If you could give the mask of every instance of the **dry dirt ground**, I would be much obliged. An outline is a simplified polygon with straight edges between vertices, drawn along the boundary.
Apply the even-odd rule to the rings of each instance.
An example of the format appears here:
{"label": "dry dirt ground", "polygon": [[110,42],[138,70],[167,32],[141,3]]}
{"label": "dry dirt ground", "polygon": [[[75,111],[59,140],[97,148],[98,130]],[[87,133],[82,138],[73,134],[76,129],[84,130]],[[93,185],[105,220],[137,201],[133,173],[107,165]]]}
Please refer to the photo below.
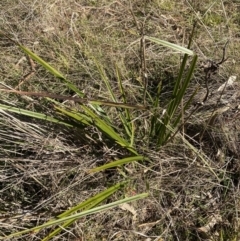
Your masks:
{"label": "dry dirt ground", "polygon": [[[104,189],[118,181],[129,180],[129,187],[121,193],[113,196],[112,201],[133,193],[149,192],[149,198],[132,203],[125,207],[120,207],[80,219],[72,225],[71,229],[65,230],[54,239],[80,241],[102,240],[111,241],[130,240],[158,241],[173,240],[240,240],[239,228],[240,196],[240,88],[239,84],[240,44],[240,2],[236,0],[178,0],[127,1],[88,0],[42,0],[38,1],[22,0],[0,0],[0,31],[4,31],[40,56],[60,71],[90,98],[109,98],[106,87],[102,81],[96,63],[100,63],[112,82],[116,95],[120,95],[117,85],[116,68],[120,69],[124,87],[131,103],[141,100],[143,95],[139,72],[141,59],[139,55],[139,28],[143,29],[145,35],[155,37],[181,45],[186,46],[195,20],[197,23],[197,29],[193,39],[192,50],[199,55],[197,66],[187,94],[189,97],[198,84],[200,89],[193,102],[201,102],[206,94],[206,86],[203,69],[208,59],[219,63],[223,56],[223,50],[226,43],[225,60],[208,82],[209,93],[207,101],[189,118],[182,131],[183,135],[196,149],[195,153],[181,138],[176,138],[158,151],[150,144],[146,144],[147,137],[137,140],[139,151],[150,158],[150,162],[130,164],[123,168],[90,175],[86,171],[90,168],[124,156],[125,152],[110,142],[103,142],[98,132],[93,128],[74,130],[6,112],[0,112],[0,236],[40,224]],[[0,33],[0,88],[13,88],[17,90],[54,93],[68,95],[73,95],[61,81],[54,77],[20,51],[16,45]],[[179,55],[164,47],[147,43],[145,53],[149,81],[148,92],[153,95],[159,82],[162,81],[163,88],[161,99],[167,103],[175,79],[178,73],[180,59]],[[1,104],[8,104],[34,111],[54,114],[52,109],[43,98],[38,98],[1,93]],[[51,230],[47,229],[38,233],[14,238],[10,240],[40,240]],[[225,82],[231,77],[234,82],[230,84]],[[146,118],[146,113],[140,113],[141,118]],[[141,129],[148,129],[147,123]]]}

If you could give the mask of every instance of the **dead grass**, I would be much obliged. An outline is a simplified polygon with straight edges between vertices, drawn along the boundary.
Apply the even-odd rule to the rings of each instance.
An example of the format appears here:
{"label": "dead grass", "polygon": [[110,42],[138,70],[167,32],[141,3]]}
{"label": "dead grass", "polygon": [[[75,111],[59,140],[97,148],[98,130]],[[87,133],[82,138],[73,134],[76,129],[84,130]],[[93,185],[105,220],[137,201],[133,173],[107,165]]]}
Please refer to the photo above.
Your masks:
{"label": "dead grass", "polygon": [[[174,141],[156,152],[152,143],[146,143],[145,130],[149,127],[148,118],[150,113],[138,113],[139,118],[145,118],[146,126],[137,126],[138,136],[138,150],[151,159],[149,163],[138,163],[125,166],[118,170],[111,170],[95,175],[90,175],[86,172],[89,168],[115,159],[123,155],[123,151],[117,147],[101,141],[95,129],[75,132],[52,125],[1,112],[0,147],[0,224],[0,235],[7,234],[22,228],[40,224],[63,211],[98,192],[114,182],[129,179],[129,187],[113,199],[147,190],[150,194],[150,198],[130,204],[131,208],[119,208],[85,218],[75,223],[71,230],[66,230],[54,240],[107,240],[111,241],[132,240],[238,240],[239,236],[239,179],[240,175],[239,154],[239,95],[231,104],[229,110],[216,116],[215,121],[210,125],[204,116],[215,109],[217,100],[213,100],[213,104],[202,108],[186,125],[185,136],[177,136]],[[199,54],[199,64],[190,89],[189,95],[197,84],[202,84],[200,95],[204,96],[205,90],[203,81],[204,75],[200,69],[200,62],[207,59],[220,60],[222,56],[222,48],[227,40],[231,40],[227,49],[228,60],[221,66],[219,71],[210,84],[210,88],[214,91],[232,75],[239,75],[239,14],[240,4],[236,1],[205,1],[201,4],[197,1],[130,1],[82,1],[40,1],[34,2],[27,0],[10,2],[2,0],[0,13],[1,27],[63,73],[91,98],[100,97],[110,99],[95,63],[100,63],[110,79],[114,89],[118,91],[116,77],[116,65],[120,70],[128,101],[135,103],[142,99],[143,91],[139,70],[140,63],[139,52],[139,35],[136,24],[145,23],[145,34],[186,46],[194,18],[199,20],[198,29],[194,41],[193,50]],[[25,78],[32,70],[31,62],[7,39],[1,36],[0,43],[1,83],[25,91],[47,91],[52,93],[71,94],[61,82],[36,65],[31,78]],[[149,92],[154,93],[160,80],[163,84],[163,99],[166,99],[179,67],[179,56],[164,48],[148,44],[146,50],[147,71],[149,76]],[[52,114],[51,106],[47,106],[44,100],[1,93],[1,102],[29,109]],[[39,233],[11,240],[40,240],[49,230]],[[194,146],[196,150],[183,141],[184,137]],[[235,86],[231,91],[239,93],[239,87]]]}

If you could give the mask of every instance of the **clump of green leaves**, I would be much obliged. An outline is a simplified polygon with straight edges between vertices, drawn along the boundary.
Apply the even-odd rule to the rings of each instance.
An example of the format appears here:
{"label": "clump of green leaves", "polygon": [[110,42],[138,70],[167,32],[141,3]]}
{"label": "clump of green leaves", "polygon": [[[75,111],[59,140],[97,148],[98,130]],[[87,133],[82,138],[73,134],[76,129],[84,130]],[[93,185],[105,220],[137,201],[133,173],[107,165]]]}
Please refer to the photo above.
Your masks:
{"label": "clump of green leaves", "polygon": [[[45,98],[53,104],[56,112],[56,116],[51,117],[42,113],[38,113],[5,105],[0,105],[1,109],[20,114],[56,123],[70,127],[78,128],[80,124],[84,126],[94,126],[103,134],[104,138],[110,139],[120,146],[128,151],[128,154],[123,158],[89,170],[89,173],[101,171],[110,168],[118,167],[131,162],[147,160],[149,158],[139,154],[135,144],[137,137],[135,130],[134,120],[136,117],[133,110],[138,109],[143,112],[150,110],[151,114],[148,121],[151,123],[148,135],[151,143],[154,139],[157,149],[166,144],[170,137],[176,133],[181,118],[184,112],[188,107],[191,101],[191,96],[180,109],[183,110],[179,112],[179,108],[191,79],[195,66],[198,57],[189,49],[191,44],[186,48],[156,38],[145,36],[146,40],[158,44],[162,45],[184,55],[172,94],[172,98],[164,109],[164,113],[159,114],[158,108],[160,108],[159,96],[161,95],[161,88],[159,88],[157,95],[151,97],[151,105],[142,106],[142,105],[129,105],[125,97],[125,92],[118,69],[116,71],[116,77],[122,98],[122,103],[117,102],[116,95],[111,87],[110,82],[100,63],[96,62],[97,68],[100,74],[102,80],[106,86],[111,97],[111,101],[91,100],[85,99],[84,93],[68,80],[57,70],[41,58],[25,47],[18,43],[20,49],[48,71],[64,82],[68,88],[78,95],[79,106],[78,110],[64,106],[62,103],[51,98],[47,95],[40,95]],[[113,184],[113,186],[65,212],[59,215],[58,217],[39,226],[9,235],[8,237],[12,237],[24,234],[30,232],[37,232],[44,228],[56,225],[61,223],[61,227],[66,228],[79,218],[88,215],[111,208],[123,203],[132,201],[147,197],[146,193],[123,199],[106,205],[97,206],[127,183]],[[42,240],[48,240],[58,234],[63,228],[57,228]],[[116,111],[114,116],[101,107],[105,105],[114,107]],[[114,121],[116,118],[121,122],[122,129],[114,128]],[[63,119],[58,119],[58,114],[74,120],[71,124]],[[188,68],[186,67],[190,55],[192,58]],[[31,96],[35,93],[29,93]],[[1,237],[2,240],[7,237]],[[20,94],[22,92],[15,92]]]}

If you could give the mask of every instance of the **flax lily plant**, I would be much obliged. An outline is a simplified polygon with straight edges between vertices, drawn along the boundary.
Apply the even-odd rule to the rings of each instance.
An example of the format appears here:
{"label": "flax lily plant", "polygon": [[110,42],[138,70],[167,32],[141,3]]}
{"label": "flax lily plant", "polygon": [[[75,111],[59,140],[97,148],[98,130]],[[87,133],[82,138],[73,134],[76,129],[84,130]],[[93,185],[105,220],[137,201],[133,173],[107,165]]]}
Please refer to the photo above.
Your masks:
{"label": "flax lily plant", "polygon": [[[111,100],[107,101],[86,99],[84,93],[75,86],[72,82],[68,80],[56,69],[30,50],[19,43],[16,43],[23,52],[49,72],[58,78],[72,91],[76,93],[77,97],[69,97],[46,93],[23,92],[14,90],[5,89],[1,89],[2,92],[10,92],[22,95],[28,95],[44,97],[54,105],[55,112],[74,120],[74,122],[64,121],[63,117],[59,120],[58,115],[51,117],[43,113],[38,113],[23,109],[2,104],[0,104],[0,109],[7,111],[48,121],[71,127],[78,127],[71,123],[79,123],[84,126],[94,126],[102,133],[104,137],[112,140],[127,151],[129,154],[123,158],[90,170],[89,173],[98,172],[110,168],[121,166],[131,162],[148,160],[148,156],[139,155],[138,150],[135,145],[135,141],[136,137],[134,121],[135,116],[132,114],[132,110],[147,111],[151,112],[149,122],[151,123],[149,131],[149,138],[156,140],[156,148],[161,148],[177,130],[181,117],[191,101],[191,97],[182,107],[181,102],[188,86],[198,57],[190,49],[191,39],[188,48],[182,47],[156,38],[145,36],[146,40],[166,47],[178,52],[178,54],[184,54],[172,94],[172,98],[168,105],[164,108],[164,114],[160,115],[156,110],[160,105],[159,98],[161,94],[161,87],[156,96],[151,97],[151,105],[146,106],[142,104],[132,105],[127,103],[125,96],[125,92],[119,72],[119,68],[116,68],[116,77],[122,97],[122,102],[118,102],[113,90],[111,87],[109,80],[100,63],[95,62],[101,77],[109,92]],[[104,191],[66,211],[55,218],[39,226],[5,236],[0,239],[4,239],[25,234],[31,232],[37,232],[47,227],[52,226],[56,228],[49,235],[42,240],[49,240],[68,227],[75,221],[84,216],[88,215],[111,208],[123,203],[132,201],[147,197],[147,193],[139,194],[135,196],[122,199],[106,205],[99,205],[114,193],[126,185],[128,183],[118,183]],[[122,124],[122,130],[116,129],[110,116],[104,108],[104,106],[110,106],[116,109],[116,114],[115,119],[118,118]],[[71,109],[55,99],[62,100],[68,99],[74,101],[79,104],[80,110]],[[190,66],[188,61],[189,57],[191,57]],[[54,225],[61,225],[59,228]],[[186,69],[187,63],[189,67]]]}

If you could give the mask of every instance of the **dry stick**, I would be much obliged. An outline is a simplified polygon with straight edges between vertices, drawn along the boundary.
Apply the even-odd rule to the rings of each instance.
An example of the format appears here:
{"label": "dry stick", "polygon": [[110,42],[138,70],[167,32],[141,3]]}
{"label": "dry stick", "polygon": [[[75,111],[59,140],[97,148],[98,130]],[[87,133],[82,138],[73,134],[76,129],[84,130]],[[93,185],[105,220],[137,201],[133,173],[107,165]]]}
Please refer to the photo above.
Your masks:
{"label": "dry stick", "polygon": [[148,15],[145,19],[143,23],[142,22],[140,27],[139,24],[133,12],[132,7],[130,2],[130,11],[136,25],[136,27],[141,37],[140,40],[140,58],[141,64],[140,62],[141,79],[144,86],[143,100],[143,104],[146,105],[146,97],[148,82],[146,67],[145,49],[145,41],[144,30],[145,22],[148,17]]}
{"label": "dry stick", "polygon": [[123,103],[106,101],[89,99],[85,98],[76,97],[66,96],[61,96],[61,95],[44,92],[39,93],[37,92],[29,92],[13,90],[4,89],[0,89],[0,91],[2,91],[10,93],[14,93],[22,95],[32,96],[41,97],[45,97],[54,98],[60,100],[71,100],[78,103],[83,104],[89,104],[93,103],[100,104],[108,106],[125,108],[132,109],[138,109],[145,110],[149,108],[147,106],[139,105],[132,105]]}
{"label": "dry stick", "polygon": [[223,50],[223,56],[221,61],[217,63],[218,66],[225,62],[228,58],[225,58],[225,56],[226,48],[229,42],[229,39],[225,44]]}
{"label": "dry stick", "polygon": [[141,32],[140,49],[141,66],[141,75],[142,81],[144,85],[144,89],[143,100],[144,105],[146,105],[146,95],[147,91],[148,81],[146,70],[146,66],[145,51],[145,42],[144,31],[143,33],[144,26],[142,26]]}
{"label": "dry stick", "polygon": [[227,41],[223,49],[223,56],[221,61],[217,63],[213,62],[214,61],[209,61],[210,65],[210,66],[205,67],[204,72],[205,70],[206,75],[205,76],[205,83],[207,92],[206,93],[205,97],[203,101],[204,104],[207,99],[208,99],[209,91],[208,83],[211,76],[211,74],[212,74],[218,70],[221,64],[225,62],[228,58],[225,58],[225,55],[226,47],[229,41]]}
{"label": "dry stick", "polygon": [[15,89],[19,89],[21,85],[27,81],[36,73],[35,64],[31,58],[30,59],[29,55],[27,55],[28,62],[30,66],[31,69],[30,72],[23,76],[23,77],[19,82],[19,83],[15,88]]}
{"label": "dry stick", "polygon": [[[184,102],[182,97],[181,102],[181,114],[182,128],[182,132],[183,134],[182,135],[184,140],[185,136],[184,138],[185,134],[185,127],[184,122],[185,124],[184,117]],[[184,45],[185,39],[185,29],[184,31],[182,44]],[[194,24],[192,32],[194,32],[195,26]]]}
{"label": "dry stick", "polygon": [[130,12],[133,18],[136,25],[137,30],[140,32],[141,29],[140,28],[136,18],[133,12],[131,4],[131,0],[130,2]]}
{"label": "dry stick", "polygon": [[[36,73],[35,64],[33,60],[31,59],[29,55],[27,55],[28,62],[30,66],[30,72],[23,76],[21,80],[20,78],[19,84],[15,87],[15,89],[19,89],[22,84],[27,81]],[[19,42],[11,38],[8,33],[3,30],[4,31],[0,31],[0,35],[2,35],[15,44],[19,46],[20,44]]]}
{"label": "dry stick", "polygon": [[[225,62],[228,58],[225,58],[227,44],[229,43],[229,39],[225,44],[223,48],[223,55],[221,61],[217,63],[211,62],[211,65],[204,71],[206,72],[205,79],[206,90],[207,90],[205,97],[203,101],[203,105],[208,98],[209,94],[209,88],[208,84],[212,74],[218,70],[221,64]],[[219,100],[215,106],[208,121],[205,126],[200,135],[200,143],[202,139],[207,127],[211,122],[215,111],[222,96],[228,81],[227,81],[223,89],[219,98]]]}

